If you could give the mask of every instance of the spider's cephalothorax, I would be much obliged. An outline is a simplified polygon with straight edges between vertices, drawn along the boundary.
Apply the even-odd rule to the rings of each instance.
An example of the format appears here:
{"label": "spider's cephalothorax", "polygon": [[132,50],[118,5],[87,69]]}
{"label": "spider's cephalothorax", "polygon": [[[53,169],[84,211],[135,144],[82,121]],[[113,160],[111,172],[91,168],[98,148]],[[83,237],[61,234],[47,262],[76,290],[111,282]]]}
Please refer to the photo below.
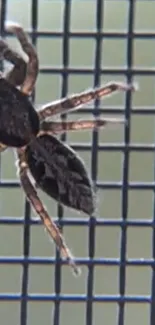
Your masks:
{"label": "spider's cephalothorax", "polygon": [[39,131],[39,118],[37,113],[30,102],[27,96],[21,92],[12,85],[6,80],[0,77],[0,141],[4,144],[8,146],[18,147],[22,147],[31,141],[32,137],[37,135]]}
{"label": "spider's cephalothorax", "polygon": [[[22,27],[16,23],[6,24],[7,30],[13,32],[17,37],[23,49],[28,57],[28,63],[15,51],[12,50],[3,39],[0,39],[0,55],[15,65],[8,73],[2,74],[0,78],[0,152],[4,151],[8,147],[13,147],[17,149],[19,172],[21,185],[24,190],[27,197],[35,210],[39,215],[46,229],[55,242],[60,251],[62,257],[65,257],[73,269],[75,274],[78,274],[79,270],[72,255],[63,238],[58,228],[50,217],[42,203],[37,193],[37,187],[40,187],[43,191],[56,200],[63,204],[92,216],[95,209],[95,205],[94,194],[90,179],[84,164],[78,156],[72,149],[56,138],[56,134],[69,130],[78,130],[91,129],[103,127],[109,123],[124,123],[123,119],[102,118],[104,119],[87,120],[64,122],[60,121],[56,122],[50,120],[54,115],[69,112],[78,108],[92,100],[99,99],[118,91],[130,91],[135,90],[135,86],[114,82],[74,95],[44,105],[41,110],[37,112],[33,107],[29,100],[35,84],[38,72],[38,59],[36,51],[28,39]],[[32,184],[29,170],[35,181],[36,187]]]}

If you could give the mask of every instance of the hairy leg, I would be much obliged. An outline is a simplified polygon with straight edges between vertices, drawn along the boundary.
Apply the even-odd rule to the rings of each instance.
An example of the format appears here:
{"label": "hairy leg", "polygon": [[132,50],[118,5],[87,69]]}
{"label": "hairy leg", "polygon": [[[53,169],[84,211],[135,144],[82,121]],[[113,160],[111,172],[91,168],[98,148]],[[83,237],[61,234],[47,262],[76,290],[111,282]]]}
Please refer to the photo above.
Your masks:
{"label": "hairy leg", "polygon": [[127,122],[123,119],[111,118],[104,118],[102,119],[90,120],[70,121],[68,122],[64,121],[56,122],[48,121],[44,121],[41,125],[41,133],[43,130],[46,134],[46,132],[54,134],[60,133],[66,131],[86,130],[89,129],[97,129],[103,127],[104,127],[109,124],[115,124],[113,125],[119,124],[123,124]]}
{"label": "hairy leg", "polygon": [[123,84],[115,82],[110,83],[100,87],[83,92],[79,94],[72,95],[70,96],[54,102],[49,103],[43,106],[41,110],[38,113],[41,121],[54,115],[61,114],[63,114],[70,111],[75,110],[88,103],[93,100],[103,98],[117,91],[132,91],[136,90],[135,86],[131,85]]}
{"label": "hairy leg", "polygon": [[12,84],[16,86],[17,86],[21,85],[24,81],[26,73],[27,65],[23,58],[15,51],[10,48],[6,42],[2,39],[0,39],[0,57],[1,57],[12,63],[14,66],[5,76],[5,71],[4,73],[4,77]]}
{"label": "hairy leg", "polygon": [[7,31],[14,33],[18,39],[21,45],[23,50],[28,56],[29,60],[27,64],[27,68],[26,77],[22,85],[21,90],[21,91],[27,95],[30,95],[32,92],[37,78],[38,72],[38,65],[39,65],[38,61],[38,57],[34,47],[33,46],[30,42],[25,32],[22,27],[18,24],[13,22],[8,22],[7,21],[6,26]]}
{"label": "hairy leg", "polygon": [[26,195],[33,207],[36,212],[40,217],[46,229],[50,236],[55,242],[59,250],[60,250],[61,256],[67,259],[69,264],[73,270],[73,271],[75,275],[79,275],[80,271],[80,270],[77,266],[71,253],[65,242],[65,241],[58,228],[49,216],[40,199],[37,194],[36,190],[32,184],[28,176],[28,167],[26,164],[24,156],[24,152],[22,149],[18,149],[18,155],[19,163],[18,161],[19,167],[19,172],[21,184],[24,190]]}

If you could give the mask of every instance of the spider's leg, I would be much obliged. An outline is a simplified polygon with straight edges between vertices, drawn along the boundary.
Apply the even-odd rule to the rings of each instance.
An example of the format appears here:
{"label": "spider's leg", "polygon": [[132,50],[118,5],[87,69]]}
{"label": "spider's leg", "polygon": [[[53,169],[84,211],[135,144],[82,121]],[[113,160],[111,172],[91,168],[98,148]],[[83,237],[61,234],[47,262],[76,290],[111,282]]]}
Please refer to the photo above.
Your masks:
{"label": "spider's leg", "polygon": [[79,94],[72,95],[68,97],[62,99],[55,102],[52,102],[44,105],[40,111],[38,113],[41,121],[42,120],[43,120],[57,114],[63,114],[70,111],[78,109],[82,106],[88,103],[93,100],[108,96],[117,91],[132,91],[136,90],[134,85],[129,85],[121,83],[113,82],[109,83],[100,87],[83,92]]}
{"label": "spider's leg", "polygon": [[115,118],[104,118],[102,119],[89,120],[69,121],[70,122],[62,121],[58,122],[46,121],[42,122],[41,126],[41,130],[53,134],[55,134],[67,131],[85,130],[90,129],[96,129],[104,127],[109,124],[115,124],[113,125],[119,124],[123,124],[127,122],[123,119]]}
{"label": "spider's leg", "polygon": [[32,205],[37,214],[39,215],[44,225],[50,236],[55,242],[59,250],[60,250],[61,256],[67,259],[69,264],[72,268],[76,276],[80,273],[80,269],[78,268],[70,251],[66,244],[64,239],[55,223],[52,220],[49,216],[40,199],[37,194],[37,192],[30,180],[27,171],[28,173],[28,167],[26,163],[24,155],[24,151],[22,149],[18,149],[18,156],[19,162],[18,160],[19,169],[20,181],[23,188],[27,197]]}
{"label": "spider's leg", "polygon": [[6,79],[11,83],[16,86],[17,86],[21,85],[24,81],[26,73],[26,68],[27,66],[25,61],[24,60],[16,51],[12,50],[4,40],[0,38],[0,57],[1,57],[12,63],[14,66],[6,75],[4,74],[5,79]]}
{"label": "spider's leg", "polygon": [[7,146],[1,143],[0,144],[0,153],[6,150]]}
{"label": "spider's leg", "polygon": [[37,78],[38,72],[38,65],[39,65],[38,61],[38,57],[34,47],[33,46],[30,42],[25,32],[22,27],[18,24],[13,22],[12,23],[8,22],[7,21],[6,26],[7,31],[14,33],[18,39],[21,45],[23,50],[28,56],[29,60],[27,64],[27,68],[26,77],[22,85],[21,90],[21,91],[27,95],[30,95],[32,92]]}

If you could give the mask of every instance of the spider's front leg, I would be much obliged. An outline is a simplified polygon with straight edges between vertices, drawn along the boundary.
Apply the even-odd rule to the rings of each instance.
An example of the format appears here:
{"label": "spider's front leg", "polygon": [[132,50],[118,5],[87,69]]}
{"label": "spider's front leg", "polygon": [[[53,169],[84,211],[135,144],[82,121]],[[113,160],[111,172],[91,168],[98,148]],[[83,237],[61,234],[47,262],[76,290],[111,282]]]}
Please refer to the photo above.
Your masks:
{"label": "spider's front leg", "polygon": [[87,104],[93,100],[100,99],[113,94],[114,93],[118,91],[135,91],[136,89],[135,85],[130,85],[122,83],[112,82],[97,88],[88,90],[83,92],[79,94],[72,95],[66,98],[64,98],[55,102],[52,102],[45,105],[42,108],[38,113],[41,121],[45,120],[45,119],[58,114],[62,114],[75,110],[79,109],[83,105]]}
{"label": "spider's front leg", "polygon": [[22,57],[15,51],[11,49],[7,43],[2,39],[0,37],[0,57],[1,57],[10,62],[15,66],[10,70],[10,71],[5,74],[5,71],[4,74],[5,79],[15,86],[18,86],[22,84],[25,78],[26,72],[26,63]]}
{"label": "spider's front leg", "polygon": [[26,77],[22,85],[21,90],[24,94],[29,95],[31,95],[33,88],[35,84],[38,73],[38,68],[39,70],[38,64],[39,66],[38,57],[34,47],[33,46],[30,42],[23,28],[18,23],[10,22],[6,22],[6,27],[7,31],[8,31],[15,34],[19,41],[21,45],[23,50],[27,55],[29,60],[28,59],[27,68]]}
{"label": "spider's front leg", "polygon": [[64,239],[58,228],[54,222],[49,216],[40,199],[37,194],[37,192],[30,180],[28,174],[28,168],[27,164],[25,160],[24,151],[23,149],[19,149],[17,150],[18,156],[18,160],[20,181],[23,189],[24,189],[27,199],[29,200],[37,214],[39,215],[44,225],[50,236],[54,241],[60,252],[62,257],[66,259],[73,270],[75,275],[79,275],[80,273],[80,269],[78,268],[70,251],[66,244]]}
{"label": "spider's front leg", "polygon": [[86,120],[74,121],[70,121],[68,122],[64,121],[56,122],[50,121],[46,121],[42,122],[41,126],[41,130],[46,132],[50,134],[58,134],[67,131],[73,131],[93,129],[104,128],[106,125],[111,124],[115,125],[118,124],[124,124],[126,121],[124,119],[114,118],[104,118],[102,119]]}

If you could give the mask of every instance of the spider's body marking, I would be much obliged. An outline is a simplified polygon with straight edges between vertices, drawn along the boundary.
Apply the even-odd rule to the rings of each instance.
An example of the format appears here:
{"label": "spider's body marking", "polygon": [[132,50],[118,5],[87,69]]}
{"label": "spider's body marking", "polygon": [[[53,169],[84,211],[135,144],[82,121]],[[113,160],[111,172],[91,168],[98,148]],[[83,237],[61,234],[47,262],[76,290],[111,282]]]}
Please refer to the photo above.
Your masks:
{"label": "spider's body marking", "polygon": [[8,146],[13,147],[21,147],[27,144],[31,140],[33,136],[36,136],[39,130],[39,120],[38,115],[35,109],[34,109],[27,96],[25,95],[17,89],[6,80],[2,78],[0,80],[0,142]]}
{"label": "spider's body marking", "polygon": [[84,164],[80,157],[69,147],[56,138],[56,137],[45,134],[40,136],[34,141],[31,142],[27,147],[25,154],[26,160],[28,164],[30,171],[36,182],[39,187],[50,196],[56,200],[67,206],[90,215],[92,215],[95,209],[95,205],[94,194],[91,182]]}

